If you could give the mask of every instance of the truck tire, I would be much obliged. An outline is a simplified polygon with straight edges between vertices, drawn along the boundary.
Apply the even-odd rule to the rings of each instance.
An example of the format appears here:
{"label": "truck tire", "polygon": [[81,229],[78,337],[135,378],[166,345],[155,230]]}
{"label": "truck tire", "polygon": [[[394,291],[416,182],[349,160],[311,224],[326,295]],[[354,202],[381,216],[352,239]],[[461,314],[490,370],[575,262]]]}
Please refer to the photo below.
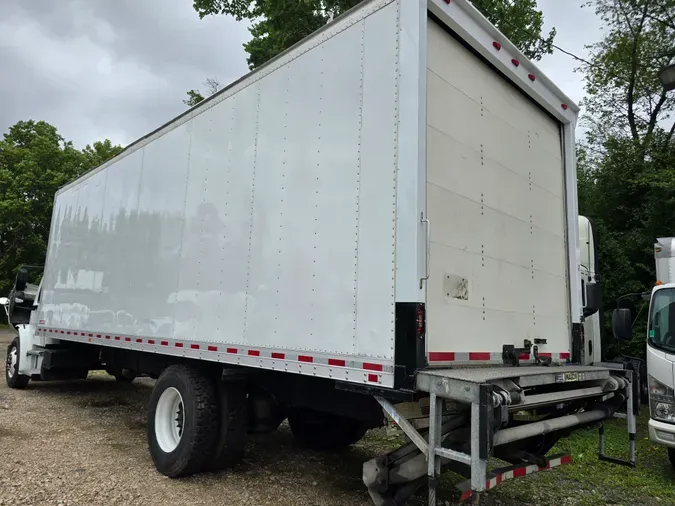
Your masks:
{"label": "truck tire", "polygon": [[160,473],[173,478],[192,474],[201,470],[212,451],[217,440],[219,417],[215,383],[196,369],[183,365],[173,365],[164,370],[154,387],[149,403],[147,427],[147,433],[150,452],[153,462]]}
{"label": "truck tire", "polygon": [[301,445],[314,450],[323,451],[340,449],[358,442],[365,434],[366,430],[361,422],[350,418],[320,412],[307,408],[293,408],[289,413],[288,420],[293,435]]}
{"label": "truck tire", "polygon": [[19,374],[19,366],[20,348],[19,338],[15,337],[8,347],[7,351],[6,368],[5,375],[7,384],[9,388],[18,389],[22,389],[26,387],[30,380],[30,376]]}
{"label": "truck tire", "polygon": [[246,442],[247,414],[247,394],[244,382],[219,382],[218,389],[219,411],[220,415],[217,440],[210,456],[203,467],[204,471],[216,472],[231,467],[239,462],[245,456]]}

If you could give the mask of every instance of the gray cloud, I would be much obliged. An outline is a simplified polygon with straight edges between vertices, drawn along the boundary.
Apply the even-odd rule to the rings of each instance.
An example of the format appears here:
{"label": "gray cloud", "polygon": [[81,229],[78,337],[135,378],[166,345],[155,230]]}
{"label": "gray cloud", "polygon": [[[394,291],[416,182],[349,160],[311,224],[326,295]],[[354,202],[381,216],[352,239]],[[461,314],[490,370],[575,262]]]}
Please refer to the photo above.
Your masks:
{"label": "gray cloud", "polygon": [[[5,132],[9,126],[22,119],[42,119],[54,124],[67,139],[72,139],[77,147],[105,138],[124,145],[147,133],[185,110],[182,100],[188,89],[201,87],[205,77],[217,77],[224,86],[247,72],[242,43],[250,37],[246,25],[224,16],[213,16],[201,20],[192,8],[192,0],[0,0],[0,133]],[[557,44],[581,56],[588,55],[583,46],[601,39],[600,23],[590,8],[580,8],[584,0],[539,0],[539,6],[544,12],[546,29],[554,25],[558,29]],[[582,75],[572,72],[579,63],[557,51],[542,58],[539,66],[561,89],[577,102],[583,97]]]}
{"label": "gray cloud", "polygon": [[[547,34],[551,27],[556,26],[557,34],[554,43],[560,47],[582,58],[588,58],[589,53],[585,46],[600,41],[603,35],[601,31],[601,21],[596,17],[592,7],[584,6],[587,0],[539,0],[538,5],[544,15],[544,30]],[[583,77],[581,73],[574,72],[575,68],[579,67],[580,62],[556,49],[553,54],[544,56],[538,65],[545,74],[574,101],[579,103],[584,96]]]}
{"label": "gray cloud", "polygon": [[250,37],[246,25],[224,16],[199,19],[189,0],[61,0],[57,2],[49,0],[3,0],[0,11],[0,133],[21,119],[42,119],[54,124],[67,139],[73,140],[78,147],[107,137],[119,144],[128,144],[186,109],[182,101],[188,89],[200,87],[205,77],[217,77],[222,84],[227,84],[247,72],[246,56],[241,44]]}

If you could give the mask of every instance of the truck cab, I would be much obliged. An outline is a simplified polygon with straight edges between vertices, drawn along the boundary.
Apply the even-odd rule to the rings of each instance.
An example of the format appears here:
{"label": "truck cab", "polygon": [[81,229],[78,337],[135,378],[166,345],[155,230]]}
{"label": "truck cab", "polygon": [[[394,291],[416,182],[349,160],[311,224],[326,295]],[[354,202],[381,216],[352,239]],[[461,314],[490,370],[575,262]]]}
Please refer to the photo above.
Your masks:
{"label": "truck cab", "polygon": [[673,276],[675,260],[675,238],[659,238],[654,246],[656,266],[657,284],[652,290],[650,301],[647,346],[647,368],[649,376],[649,391],[650,409],[649,436],[653,442],[667,447],[671,463],[675,466],[675,395],[674,391],[675,379],[675,280]]}
{"label": "truck cab", "polygon": [[[584,313],[583,328],[580,341],[578,361],[585,366],[602,362],[602,344],[601,335],[602,309],[600,287],[600,280],[598,264],[597,242],[592,224],[590,219],[580,215],[578,219],[579,223],[579,244],[580,248],[579,267],[582,286],[583,308]],[[587,300],[594,297],[598,300]]]}

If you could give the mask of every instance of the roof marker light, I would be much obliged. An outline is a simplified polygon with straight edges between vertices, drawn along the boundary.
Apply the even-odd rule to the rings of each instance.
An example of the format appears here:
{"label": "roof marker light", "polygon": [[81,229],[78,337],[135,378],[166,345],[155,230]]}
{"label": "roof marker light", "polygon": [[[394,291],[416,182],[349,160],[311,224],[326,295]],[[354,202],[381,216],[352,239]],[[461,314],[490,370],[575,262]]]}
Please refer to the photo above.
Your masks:
{"label": "roof marker light", "polygon": [[492,45],[494,45],[492,46],[498,50],[501,50],[501,43],[497,42],[498,41],[493,41]]}
{"label": "roof marker light", "polygon": [[528,78],[532,81],[534,82],[536,78],[536,76],[534,74],[530,73],[529,75],[528,73]]}
{"label": "roof marker light", "polygon": [[518,67],[520,64],[520,63],[517,59],[513,58],[511,61],[514,66]]}
{"label": "roof marker light", "polygon": [[563,110],[567,110],[568,109],[568,105],[563,103],[562,105],[561,103],[561,106]]}

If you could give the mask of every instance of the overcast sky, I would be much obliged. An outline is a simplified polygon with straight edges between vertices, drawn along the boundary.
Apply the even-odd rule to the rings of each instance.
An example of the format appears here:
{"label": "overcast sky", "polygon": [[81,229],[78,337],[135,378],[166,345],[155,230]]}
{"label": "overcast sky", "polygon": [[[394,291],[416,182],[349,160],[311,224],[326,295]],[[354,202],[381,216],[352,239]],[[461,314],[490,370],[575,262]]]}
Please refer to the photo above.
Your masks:
{"label": "overcast sky", "polygon": [[[246,56],[241,44],[249,38],[246,25],[226,16],[213,16],[200,20],[189,0],[0,0],[0,133],[19,120],[31,119],[48,121],[79,148],[94,141],[109,138],[115,143],[126,145],[185,110],[183,100],[188,89],[201,87],[205,77],[215,77],[224,85],[247,73]],[[557,27],[556,45],[581,56],[586,56],[584,45],[601,39],[600,25],[592,10],[580,6],[586,0],[539,0],[547,28]],[[577,103],[583,96],[583,84],[580,75],[573,72],[578,63],[558,51],[540,61],[540,68]]]}

